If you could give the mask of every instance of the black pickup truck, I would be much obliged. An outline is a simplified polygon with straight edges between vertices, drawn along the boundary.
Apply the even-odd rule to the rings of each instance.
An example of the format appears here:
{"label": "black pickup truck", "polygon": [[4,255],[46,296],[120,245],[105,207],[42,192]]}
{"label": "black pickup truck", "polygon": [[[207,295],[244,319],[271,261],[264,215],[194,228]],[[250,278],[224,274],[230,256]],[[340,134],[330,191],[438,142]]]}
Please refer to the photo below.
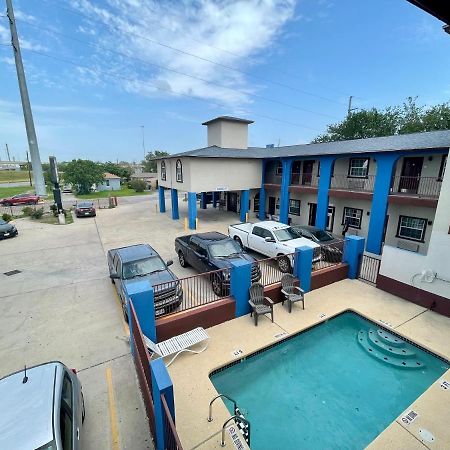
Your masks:
{"label": "black pickup truck", "polygon": [[[218,232],[208,232],[179,237],[175,239],[175,249],[182,267],[191,266],[199,272],[204,273],[226,268],[231,268],[231,262],[238,259],[243,259],[250,262],[253,262],[251,275],[252,283],[260,280],[261,274],[259,266],[254,258],[242,250],[241,246],[234,241],[230,237]],[[211,279],[212,287],[215,294],[219,296],[224,296],[229,295],[230,281],[230,273],[225,271],[212,274]]]}

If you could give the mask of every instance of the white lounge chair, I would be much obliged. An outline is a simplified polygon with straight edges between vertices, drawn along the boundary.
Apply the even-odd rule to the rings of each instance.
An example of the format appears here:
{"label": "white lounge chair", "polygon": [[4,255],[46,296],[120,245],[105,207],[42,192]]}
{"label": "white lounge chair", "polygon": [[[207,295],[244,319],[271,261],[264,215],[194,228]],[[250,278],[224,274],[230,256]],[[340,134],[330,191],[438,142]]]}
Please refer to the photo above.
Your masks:
{"label": "white lounge chair", "polygon": [[162,358],[175,354],[175,355],[167,365],[168,368],[179,354],[186,351],[197,354],[201,353],[207,349],[208,344],[202,349],[198,351],[191,350],[188,348],[210,338],[204,328],[199,327],[177,336],[176,336],[157,344],[151,341],[148,337],[144,335],[144,341],[149,350]]}

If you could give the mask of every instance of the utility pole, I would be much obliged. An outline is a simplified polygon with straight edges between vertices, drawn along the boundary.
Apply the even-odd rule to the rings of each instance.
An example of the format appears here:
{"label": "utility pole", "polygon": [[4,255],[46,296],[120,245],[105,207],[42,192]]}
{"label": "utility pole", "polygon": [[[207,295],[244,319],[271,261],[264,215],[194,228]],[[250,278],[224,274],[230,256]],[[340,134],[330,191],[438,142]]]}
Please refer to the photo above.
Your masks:
{"label": "utility pole", "polygon": [[29,153],[27,150],[26,155],[27,163],[27,167],[28,171],[29,179],[30,186],[32,186],[31,172],[30,168]]}
{"label": "utility pole", "polygon": [[360,108],[352,108],[352,102],[353,96],[351,96],[349,97],[348,108],[348,113],[347,118],[350,117],[352,111],[359,109]]}
{"label": "utility pole", "polygon": [[7,156],[9,162],[10,161],[11,161],[9,150],[8,145],[9,144],[5,143]]}
{"label": "utility pole", "polygon": [[32,165],[35,190],[37,195],[42,196],[46,196],[46,191],[39,151],[32,113],[26,82],[16,26],[12,4],[12,0],[6,0],[7,12],[7,16],[9,20],[13,50],[21,98],[28,142]]}

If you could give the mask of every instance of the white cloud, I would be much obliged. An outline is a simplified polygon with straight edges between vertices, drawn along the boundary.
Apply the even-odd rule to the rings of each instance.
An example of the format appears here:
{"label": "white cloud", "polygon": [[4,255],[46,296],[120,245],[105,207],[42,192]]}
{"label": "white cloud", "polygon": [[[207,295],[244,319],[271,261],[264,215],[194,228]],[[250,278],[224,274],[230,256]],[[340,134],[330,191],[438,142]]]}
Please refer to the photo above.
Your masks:
{"label": "white cloud", "polygon": [[[103,68],[110,70],[111,64],[117,64],[122,67],[126,65],[126,77],[131,79],[119,83],[126,91],[146,95],[189,95],[232,105],[251,103],[248,94],[258,89],[254,82],[243,74],[223,67],[229,65],[247,72],[249,66],[269,57],[277,39],[288,21],[295,19],[295,0],[182,0],[174,4],[145,0],[107,0],[108,9],[100,8],[92,0],[71,0],[72,6],[87,15],[114,29],[96,26],[97,42],[128,55],[225,86],[242,91],[234,92],[229,89],[144,64],[137,64],[113,54],[114,62],[103,62]],[[86,33],[93,28],[92,20],[85,23],[78,31]],[[205,60],[212,60],[220,65],[212,64]],[[167,45],[182,51],[173,51]],[[198,59],[185,53],[196,54]],[[158,45],[155,41],[167,46]]]}
{"label": "white cloud", "polygon": [[1,57],[0,60],[0,62],[2,62],[8,65],[15,65],[15,61],[13,57]]}

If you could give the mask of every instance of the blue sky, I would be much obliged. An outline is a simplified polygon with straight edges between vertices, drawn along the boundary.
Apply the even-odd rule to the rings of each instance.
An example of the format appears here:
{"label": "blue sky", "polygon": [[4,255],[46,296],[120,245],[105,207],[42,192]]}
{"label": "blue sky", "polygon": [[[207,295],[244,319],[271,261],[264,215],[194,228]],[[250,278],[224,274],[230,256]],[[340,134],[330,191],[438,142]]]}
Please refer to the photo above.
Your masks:
{"label": "blue sky", "polygon": [[[261,146],[271,143],[285,145],[308,142],[325,129],[327,125],[345,117],[349,95],[354,95],[355,107],[382,107],[401,103],[408,96],[418,96],[420,103],[427,105],[448,101],[450,96],[450,37],[442,31],[440,22],[403,0],[204,0],[200,1],[100,0],[15,0],[16,17],[42,161],[54,154],[60,161],[79,157],[97,160],[141,160],[143,156],[141,125],[145,127],[146,150],[157,149],[176,152],[206,146],[206,130],[200,123],[218,115],[235,115],[255,120],[250,127],[250,145]],[[5,141],[17,159],[23,159],[27,146],[16,75],[10,45],[0,45],[0,160],[5,158]],[[9,42],[8,21],[0,16],[0,44]]]}

